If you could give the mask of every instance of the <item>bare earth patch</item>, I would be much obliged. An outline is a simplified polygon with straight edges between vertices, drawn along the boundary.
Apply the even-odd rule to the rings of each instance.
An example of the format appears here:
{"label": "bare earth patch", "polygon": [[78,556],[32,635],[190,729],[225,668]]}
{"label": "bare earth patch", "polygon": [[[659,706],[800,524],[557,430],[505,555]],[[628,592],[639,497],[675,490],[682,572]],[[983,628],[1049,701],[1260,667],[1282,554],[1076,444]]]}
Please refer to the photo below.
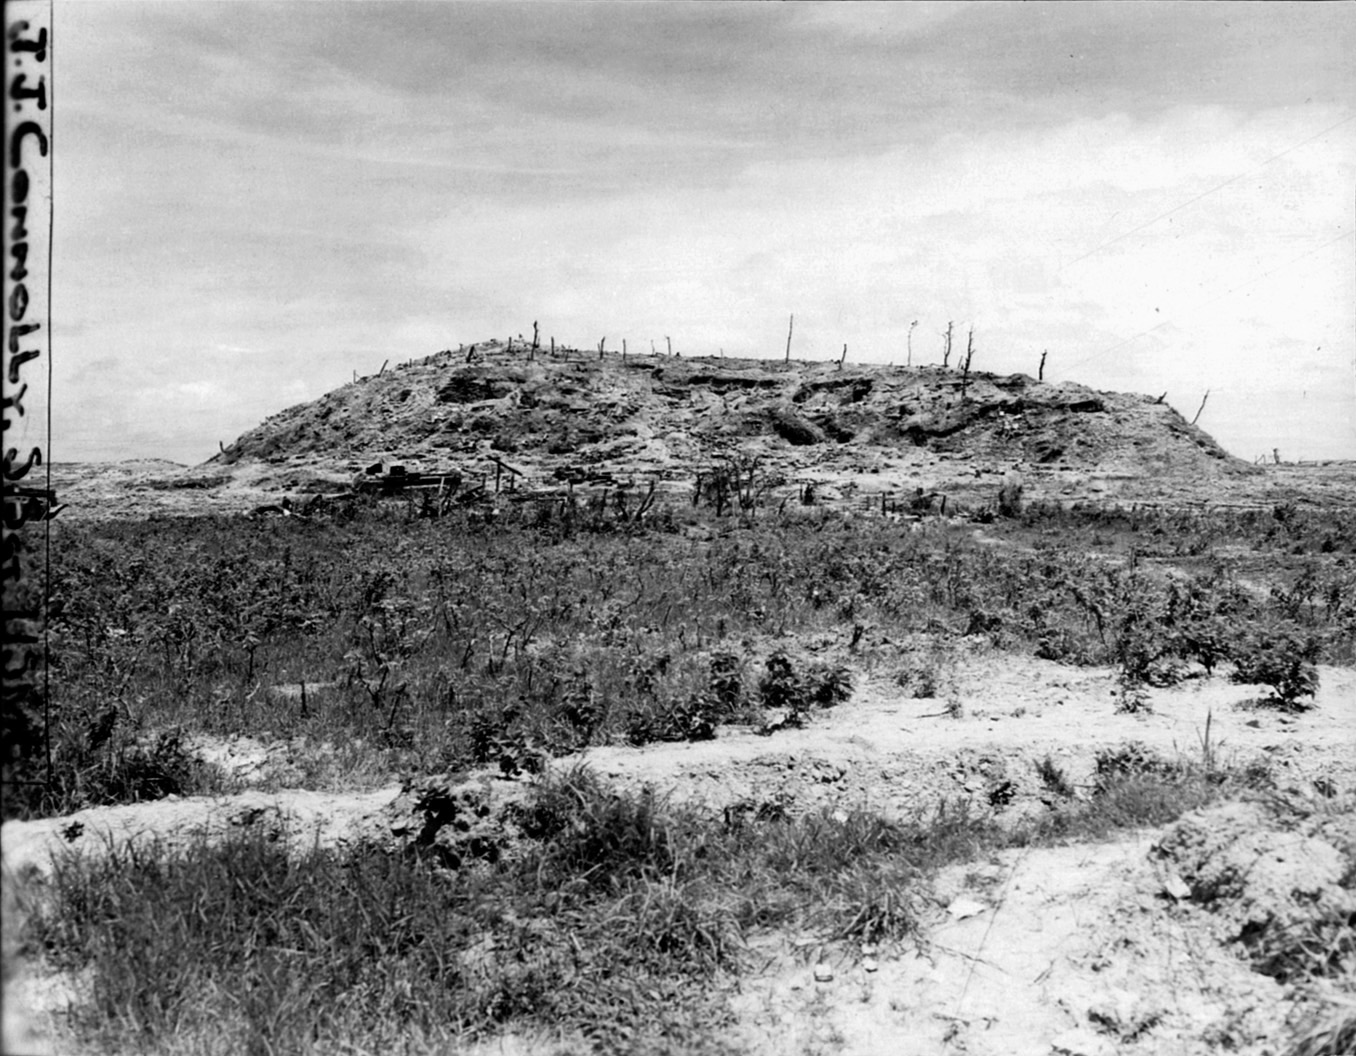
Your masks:
{"label": "bare earth patch", "polygon": [[1151,860],[1160,832],[1143,832],[1132,838],[1102,845],[1005,852],[992,861],[946,870],[936,881],[937,900],[922,944],[888,952],[870,972],[852,952],[827,961],[832,978],[821,983],[812,967],[793,963],[759,981],[740,999],[742,1022],[755,1052],[834,1052],[862,1054],[896,1051],[902,1043],[918,1056],[962,1052],[986,1056],[1044,1056],[1053,1052],[1092,1056],[1140,1052],[1217,1052],[1226,1034],[1236,1052],[1271,1052],[1285,1014],[1280,985],[1249,970],[1244,961],[1217,941],[1201,911],[1169,896]]}

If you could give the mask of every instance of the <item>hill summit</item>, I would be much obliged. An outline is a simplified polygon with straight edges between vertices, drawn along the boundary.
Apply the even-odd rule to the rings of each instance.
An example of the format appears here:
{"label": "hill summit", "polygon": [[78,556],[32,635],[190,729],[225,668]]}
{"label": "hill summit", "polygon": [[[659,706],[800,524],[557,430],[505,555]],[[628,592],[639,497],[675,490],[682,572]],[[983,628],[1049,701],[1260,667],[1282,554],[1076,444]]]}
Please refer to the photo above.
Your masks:
{"label": "hill summit", "polygon": [[244,461],[355,471],[376,460],[422,470],[479,472],[492,462],[512,466],[522,480],[543,485],[564,480],[647,481],[678,488],[728,457],[754,462],[778,485],[813,484],[826,500],[941,487],[980,498],[998,485],[983,478],[1019,471],[1040,497],[1147,498],[1169,480],[1202,483],[1256,472],[1158,398],[1099,391],[1075,383],[1045,384],[1023,374],[998,375],[927,366],[915,367],[600,353],[485,342],[406,362],[269,417],[211,460],[228,465]]}

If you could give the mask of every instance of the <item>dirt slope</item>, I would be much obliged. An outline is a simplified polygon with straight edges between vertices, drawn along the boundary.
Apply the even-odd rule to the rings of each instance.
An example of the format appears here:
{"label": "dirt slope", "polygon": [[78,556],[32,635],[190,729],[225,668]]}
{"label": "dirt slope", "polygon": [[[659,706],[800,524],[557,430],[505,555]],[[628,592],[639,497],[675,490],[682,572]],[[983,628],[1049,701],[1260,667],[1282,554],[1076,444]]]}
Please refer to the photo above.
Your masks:
{"label": "dirt slope", "polygon": [[255,461],[331,465],[351,472],[379,458],[417,468],[458,468],[474,474],[486,471],[488,457],[502,458],[539,485],[566,480],[687,482],[728,454],[758,457],[772,482],[792,486],[814,482],[828,502],[892,491],[901,496],[942,483],[989,502],[1002,474],[1020,466],[1057,487],[1095,474],[1108,481],[1176,477],[1204,483],[1254,476],[1258,470],[1234,458],[1165,403],[1140,395],[1098,392],[1077,384],[1042,384],[1025,375],[970,374],[934,367],[906,368],[766,361],[512,351],[493,343],[405,363],[268,418],[211,461],[218,466]]}
{"label": "dirt slope", "polygon": [[756,463],[766,505],[799,501],[809,484],[817,502],[865,512],[887,508],[908,514],[922,495],[931,512],[970,513],[995,506],[1004,483],[1021,483],[1025,501],[1187,507],[1349,506],[1356,504],[1356,462],[1255,466],[1228,455],[1211,437],[1154,397],[1040,383],[1025,375],[961,374],[956,370],[765,361],[538,351],[491,342],[398,365],[272,416],[204,464],[192,468],[152,458],[107,464],[55,464],[49,470],[65,518],[245,512],[259,505],[347,489],[362,470],[377,463],[461,474],[466,489],[500,482],[521,496],[635,487],[689,498],[698,476],[734,457]]}
{"label": "dirt slope", "polygon": [[585,465],[624,462],[661,468],[707,458],[752,439],[769,453],[787,448],[914,448],[1044,464],[1117,466],[1126,470],[1155,468],[1249,470],[1165,404],[1145,396],[1097,392],[1075,384],[1046,385],[1022,374],[1000,376],[927,367],[911,368],[644,356],[599,358],[593,354],[508,351],[494,344],[469,353],[445,352],[368,377],[274,416],[238,439],[220,460],[329,453],[360,458],[377,451],[408,459],[475,453],[486,444],[505,455],[568,456]]}

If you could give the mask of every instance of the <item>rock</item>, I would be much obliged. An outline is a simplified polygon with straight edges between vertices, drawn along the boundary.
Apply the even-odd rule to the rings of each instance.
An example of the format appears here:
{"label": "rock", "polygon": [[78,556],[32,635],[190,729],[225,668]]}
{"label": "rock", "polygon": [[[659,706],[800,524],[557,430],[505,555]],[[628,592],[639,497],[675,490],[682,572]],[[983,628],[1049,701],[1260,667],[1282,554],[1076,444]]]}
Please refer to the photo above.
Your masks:
{"label": "rock", "polygon": [[962,896],[955,899],[947,907],[947,913],[957,920],[961,920],[984,913],[989,907],[982,903]]}
{"label": "rock", "polygon": [[1157,1019],[1157,1015],[1145,1014],[1140,1007],[1140,997],[1122,988],[1112,988],[1105,1000],[1089,1008],[1087,1015],[1090,1023],[1101,1032],[1122,1039],[1128,1039],[1135,1036]]}
{"label": "rock", "polygon": [[1181,877],[1174,871],[1169,871],[1163,879],[1161,890],[1175,900],[1181,901],[1191,897],[1191,889]]}

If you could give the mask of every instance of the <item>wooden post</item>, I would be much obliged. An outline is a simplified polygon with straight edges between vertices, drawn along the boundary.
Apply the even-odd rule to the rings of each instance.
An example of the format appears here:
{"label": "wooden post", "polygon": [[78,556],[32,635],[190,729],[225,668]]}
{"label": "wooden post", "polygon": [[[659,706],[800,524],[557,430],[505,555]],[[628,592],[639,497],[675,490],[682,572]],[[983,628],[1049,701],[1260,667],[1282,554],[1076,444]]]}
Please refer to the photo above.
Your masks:
{"label": "wooden post", "polygon": [[848,347],[846,342],[843,347],[843,351],[838,364],[838,370],[842,369],[847,355]]}
{"label": "wooden post", "polygon": [[532,348],[534,351],[540,348],[538,322],[534,320],[533,327],[533,337]]}
{"label": "wooden post", "polygon": [[792,336],[794,325],[794,314],[792,313],[790,317],[786,350],[785,361],[789,364]]}
{"label": "wooden post", "polygon": [[949,367],[949,358],[952,348],[953,321],[949,321],[947,330],[945,334],[945,341],[943,363],[944,368]]}
{"label": "wooden post", "polygon": [[627,342],[625,338],[623,339],[622,354],[623,361],[627,358]]}
{"label": "wooden post", "polygon": [[550,351],[553,356],[556,350],[555,345],[555,340],[553,335],[550,339]]}
{"label": "wooden post", "polygon": [[1206,404],[1210,391],[1208,388],[1203,397],[1201,404],[1192,420],[1190,424],[1194,426],[1197,422]]}
{"label": "wooden post", "polygon": [[604,353],[606,337],[605,336],[599,341],[598,348],[599,356],[600,360],[604,357]]}
{"label": "wooden post", "polygon": [[906,367],[911,367],[911,359],[912,351],[911,346],[913,330],[918,326],[919,320],[913,320],[910,325],[907,336],[907,352]]}
{"label": "wooden post", "polygon": [[668,349],[668,353],[671,357],[673,353],[672,348],[671,337],[666,336],[666,340]]}
{"label": "wooden post", "polygon": [[1048,348],[1047,350],[1043,350],[1038,369],[1038,382],[1043,382],[1044,367],[1048,353]]}
{"label": "wooden post", "polygon": [[378,376],[381,376],[384,372],[386,368],[389,363],[389,358],[383,361],[382,366],[379,371]]}

